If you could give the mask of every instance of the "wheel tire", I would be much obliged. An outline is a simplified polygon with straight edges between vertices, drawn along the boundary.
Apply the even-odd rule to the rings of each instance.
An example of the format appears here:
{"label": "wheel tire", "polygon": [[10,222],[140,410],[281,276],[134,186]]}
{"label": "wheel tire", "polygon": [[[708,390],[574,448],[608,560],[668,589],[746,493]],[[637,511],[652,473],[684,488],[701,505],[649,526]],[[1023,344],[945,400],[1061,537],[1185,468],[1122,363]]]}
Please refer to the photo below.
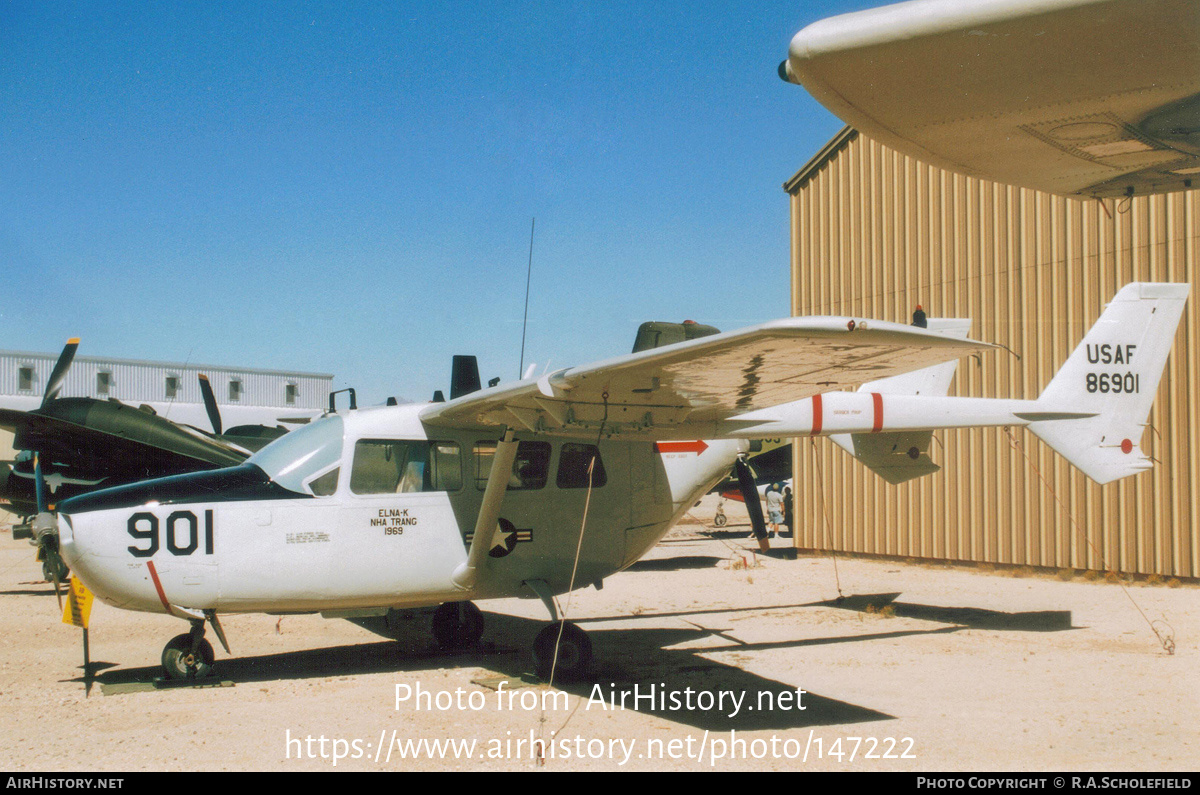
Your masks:
{"label": "wheel tire", "polygon": [[728,519],[724,513],[719,513],[715,515],[713,520],[714,526],[719,527],[717,528],[724,527],[727,523]]}
{"label": "wheel tire", "polygon": [[[539,677],[549,681],[553,669],[553,676],[560,680],[575,680],[583,677],[590,668],[593,656],[591,642],[588,634],[577,626],[569,622],[557,622],[546,627],[536,637],[532,652],[535,669]],[[555,645],[558,645],[558,657],[555,663]],[[560,625],[562,629],[560,640],[559,633]]]}
{"label": "wheel tire", "polygon": [[185,633],[174,638],[164,647],[161,660],[166,678],[175,680],[207,678],[211,675],[215,659],[213,648],[206,639],[202,639],[198,645],[194,659],[190,653],[192,643],[190,634]]}
{"label": "wheel tire", "polygon": [[471,602],[448,602],[441,605],[435,610],[432,621],[432,630],[435,640],[441,648],[449,650],[458,650],[475,647],[481,639],[484,628],[484,618],[482,612]]}

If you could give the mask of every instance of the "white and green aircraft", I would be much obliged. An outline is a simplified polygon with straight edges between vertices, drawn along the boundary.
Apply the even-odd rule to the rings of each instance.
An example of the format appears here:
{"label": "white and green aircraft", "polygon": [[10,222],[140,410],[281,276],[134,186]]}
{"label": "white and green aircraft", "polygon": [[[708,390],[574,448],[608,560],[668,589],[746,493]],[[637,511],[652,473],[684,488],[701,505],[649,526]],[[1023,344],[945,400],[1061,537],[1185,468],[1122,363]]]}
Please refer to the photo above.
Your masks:
{"label": "white and green aircraft", "polygon": [[539,671],[579,675],[590,663],[590,642],[583,630],[558,620],[554,595],[601,582],[641,558],[758,438],[840,435],[869,439],[873,466],[928,470],[927,454],[905,442],[915,433],[957,427],[1026,426],[1099,483],[1137,474],[1152,465],[1139,443],[1189,290],[1182,284],[1135,283],[1124,286],[1036,401],[847,391],[854,387],[993,348],[989,344],[895,323],[848,317],[792,317],[463,394],[448,401],[333,412],[271,443],[237,466],[146,481],[74,497],[39,518],[41,543],[57,543],[65,562],[99,599],[118,608],[169,614],[191,622],[192,630],[168,642],[161,659],[173,677],[204,676],[213,664],[213,648],[203,636],[209,624],[227,648],[217,615],[232,613],[320,613],[331,618],[381,615],[390,610],[435,605],[434,635],[448,647],[474,643],[484,628],[475,600],[522,596],[541,598],[554,622],[537,637],[533,651]]}

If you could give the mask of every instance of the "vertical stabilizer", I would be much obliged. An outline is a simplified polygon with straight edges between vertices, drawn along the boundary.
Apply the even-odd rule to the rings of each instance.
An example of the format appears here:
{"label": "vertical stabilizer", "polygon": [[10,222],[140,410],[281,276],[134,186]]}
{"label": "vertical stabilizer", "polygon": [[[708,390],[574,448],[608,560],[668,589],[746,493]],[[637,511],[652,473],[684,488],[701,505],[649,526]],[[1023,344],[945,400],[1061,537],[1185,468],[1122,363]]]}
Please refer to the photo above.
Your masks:
{"label": "vertical stabilizer", "polygon": [[1140,448],[1140,441],[1189,291],[1188,284],[1132,283],[1123,287],[1037,400],[1037,411],[1027,418],[1071,412],[1096,414],[1088,419],[1049,419],[1030,422],[1028,428],[1097,482],[1105,483],[1148,469],[1152,463]]}

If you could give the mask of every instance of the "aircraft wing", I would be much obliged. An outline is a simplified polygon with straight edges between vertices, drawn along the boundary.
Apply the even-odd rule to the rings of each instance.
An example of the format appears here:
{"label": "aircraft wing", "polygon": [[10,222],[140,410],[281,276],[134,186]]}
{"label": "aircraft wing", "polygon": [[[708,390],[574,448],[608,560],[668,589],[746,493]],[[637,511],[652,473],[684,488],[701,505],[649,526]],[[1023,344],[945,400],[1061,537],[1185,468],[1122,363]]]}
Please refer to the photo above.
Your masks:
{"label": "aircraft wing", "polygon": [[128,405],[81,398],[60,398],[32,413],[0,409],[0,427],[14,432],[13,448],[40,451],[45,458],[82,468],[99,477],[141,478],[235,465],[243,462],[249,453],[222,441],[209,438],[201,432],[144,413]]}
{"label": "aircraft wing", "polygon": [[1192,0],[915,0],[820,20],[796,33],[780,71],[784,79],[803,85],[822,104],[860,132],[896,150],[951,171],[1067,196],[1104,197],[1188,189],[1200,171],[1200,11]]}
{"label": "aircraft wing", "polygon": [[950,337],[924,329],[892,323],[839,317],[809,317],[786,319],[631,354],[514,383],[475,392],[448,402],[431,404],[421,412],[421,421],[430,426],[485,428],[516,427],[550,435],[582,437],[607,436],[634,436],[657,440],[721,438],[721,423],[738,415],[918,369],[994,347],[985,343]]}

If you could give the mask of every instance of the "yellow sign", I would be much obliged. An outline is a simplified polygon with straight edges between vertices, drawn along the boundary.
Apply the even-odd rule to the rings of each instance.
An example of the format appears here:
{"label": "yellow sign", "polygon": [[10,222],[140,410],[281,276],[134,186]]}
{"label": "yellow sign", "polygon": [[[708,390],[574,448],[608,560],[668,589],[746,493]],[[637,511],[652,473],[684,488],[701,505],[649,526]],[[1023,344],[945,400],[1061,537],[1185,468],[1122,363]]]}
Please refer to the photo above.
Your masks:
{"label": "yellow sign", "polygon": [[94,596],[77,577],[71,576],[69,582],[69,586],[62,619],[63,623],[72,625],[86,629]]}

